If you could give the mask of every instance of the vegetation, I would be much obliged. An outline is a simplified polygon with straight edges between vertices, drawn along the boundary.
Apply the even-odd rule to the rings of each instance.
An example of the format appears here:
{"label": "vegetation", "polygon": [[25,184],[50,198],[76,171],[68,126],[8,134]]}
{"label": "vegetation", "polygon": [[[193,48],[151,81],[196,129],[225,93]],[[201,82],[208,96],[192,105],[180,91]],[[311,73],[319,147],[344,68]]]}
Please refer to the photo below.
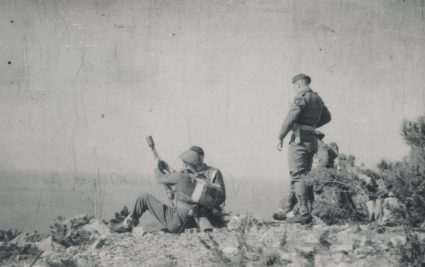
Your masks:
{"label": "vegetation", "polygon": [[66,220],[59,216],[55,221],[54,225],[50,226],[51,232],[51,236],[53,241],[65,247],[75,246],[79,246],[84,244],[88,244],[92,242],[91,233],[81,228],[82,225],[88,224],[93,217],[84,215],[84,216],[74,218],[70,220]]}
{"label": "vegetation", "polygon": [[396,196],[406,207],[405,213],[406,217],[405,223],[411,227],[416,227],[425,222],[425,115],[414,121],[405,121],[402,126],[401,134],[406,143],[410,146],[410,152],[402,161],[394,162],[390,162],[383,160],[377,165],[384,180],[388,183]]}

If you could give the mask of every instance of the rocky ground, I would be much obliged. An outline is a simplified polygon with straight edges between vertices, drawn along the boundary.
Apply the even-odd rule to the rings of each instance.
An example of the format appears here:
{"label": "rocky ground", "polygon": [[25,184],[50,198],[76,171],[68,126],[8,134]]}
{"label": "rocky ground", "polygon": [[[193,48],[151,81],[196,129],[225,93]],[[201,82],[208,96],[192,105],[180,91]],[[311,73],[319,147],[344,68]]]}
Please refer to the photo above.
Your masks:
{"label": "rocky ground", "polygon": [[[401,253],[406,246],[406,239],[402,227],[379,227],[375,225],[343,225],[327,226],[316,219],[314,224],[306,226],[288,224],[284,222],[260,221],[248,216],[232,216],[227,228],[217,229],[210,233],[202,233],[195,231],[187,231],[178,235],[161,232],[147,233],[140,227],[136,227],[132,233],[120,234],[110,232],[108,225],[85,215],[66,220],[58,220],[49,235],[44,236],[22,233],[11,240],[0,242],[0,265],[5,266],[203,266],[264,266],[268,265],[287,266],[398,266]],[[425,241],[425,233],[417,232],[421,243]]]}

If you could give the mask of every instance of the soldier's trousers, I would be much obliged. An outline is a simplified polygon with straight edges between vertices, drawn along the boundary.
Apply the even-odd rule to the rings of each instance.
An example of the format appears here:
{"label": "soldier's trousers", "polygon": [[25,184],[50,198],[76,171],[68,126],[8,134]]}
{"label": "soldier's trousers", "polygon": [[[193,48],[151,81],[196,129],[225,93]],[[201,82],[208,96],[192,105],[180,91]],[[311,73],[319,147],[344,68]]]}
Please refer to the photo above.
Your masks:
{"label": "soldier's trousers", "polygon": [[[288,152],[289,170],[291,178],[291,194],[295,195],[296,202],[298,203],[299,213],[301,216],[310,214],[310,210],[309,206],[312,206],[312,201],[313,191],[310,184],[309,186],[308,175],[311,170],[314,155],[318,149],[318,142],[313,132],[302,132],[301,141],[298,145],[295,141],[295,137],[293,135],[289,145]],[[293,197],[288,200],[293,202],[294,198]]]}
{"label": "soldier's trousers", "polygon": [[163,203],[156,198],[150,194],[141,194],[137,199],[133,209],[132,216],[136,223],[137,224],[141,216],[148,210],[161,224],[165,228],[169,231],[174,233],[178,233],[189,226],[193,225],[193,218],[189,214],[189,210],[177,208],[172,207]]}

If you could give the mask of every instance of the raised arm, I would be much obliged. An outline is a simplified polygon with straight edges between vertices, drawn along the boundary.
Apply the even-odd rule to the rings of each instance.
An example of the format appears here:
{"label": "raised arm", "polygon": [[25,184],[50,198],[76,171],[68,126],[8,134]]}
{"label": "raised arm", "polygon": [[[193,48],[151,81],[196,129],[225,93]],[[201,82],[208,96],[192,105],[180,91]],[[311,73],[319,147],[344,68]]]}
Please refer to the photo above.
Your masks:
{"label": "raised arm", "polygon": [[176,184],[178,179],[180,178],[182,174],[179,172],[174,172],[170,174],[165,174],[162,172],[157,168],[154,170],[154,174],[156,179],[159,184],[163,184],[172,185]]}

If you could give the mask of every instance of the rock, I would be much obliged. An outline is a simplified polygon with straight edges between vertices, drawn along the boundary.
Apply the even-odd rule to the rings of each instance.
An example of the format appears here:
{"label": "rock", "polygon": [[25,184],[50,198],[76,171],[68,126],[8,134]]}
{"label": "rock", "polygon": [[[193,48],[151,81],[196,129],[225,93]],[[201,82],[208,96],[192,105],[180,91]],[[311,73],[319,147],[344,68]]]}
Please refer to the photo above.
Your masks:
{"label": "rock", "polygon": [[313,222],[314,226],[317,226],[315,227],[322,225],[326,225],[326,223],[318,217],[317,216],[313,216]]}
{"label": "rock", "polygon": [[73,258],[66,255],[64,255],[61,253],[56,253],[49,255],[49,257],[46,257],[45,262],[51,267],[61,267],[65,266],[70,267],[78,266],[77,265],[73,259]]}
{"label": "rock", "polygon": [[358,258],[363,258],[367,257],[371,255],[375,255],[376,254],[376,250],[371,246],[367,246],[363,247],[359,247],[359,248],[355,250],[355,256],[358,260]]}
{"label": "rock", "polygon": [[310,258],[303,257],[299,257],[299,256],[293,259],[294,266],[301,267],[314,267],[314,256]]}
{"label": "rock", "polygon": [[232,230],[236,230],[240,228],[242,223],[242,218],[239,216],[232,216],[232,218],[231,216],[227,225],[227,229]]}
{"label": "rock", "polygon": [[390,238],[390,242],[393,247],[395,248],[400,246],[404,246],[407,242],[406,238],[405,237],[405,236],[398,235],[400,236],[395,236]]}
{"label": "rock", "polygon": [[343,252],[348,253],[352,251],[353,249],[353,244],[351,243],[347,243],[343,244],[340,244],[334,245],[330,247],[330,251],[334,253]]}
{"label": "rock", "polygon": [[419,229],[423,230],[424,232],[425,228],[425,220],[421,225],[420,223]]}
{"label": "rock", "polygon": [[368,225],[361,225],[357,226],[359,227],[361,231],[367,231],[368,229]]}
{"label": "rock", "polygon": [[283,253],[281,256],[281,261],[285,263],[291,263],[296,256],[297,258],[297,253],[295,252],[290,252],[286,253]]}
{"label": "rock", "polygon": [[223,253],[228,254],[233,254],[237,252],[239,250],[236,247],[232,246],[227,246],[222,249]]}
{"label": "rock", "polygon": [[141,225],[137,225],[139,226],[133,228],[132,232],[132,236],[134,236],[136,238],[140,238],[147,234],[147,233]]}
{"label": "rock", "polygon": [[91,247],[95,249],[99,249],[103,247],[105,245],[109,243],[108,241],[110,241],[106,238],[102,238],[98,239],[96,242],[95,241]]}
{"label": "rock", "polygon": [[45,252],[43,252],[43,256],[47,256],[50,254],[58,252],[58,251],[61,252],[65,251],[64,247],[57,243],[52,241],[52,237],[50,236],[38,242],[33,243],[37,246],[38,249]]}
{"label": "rock", "polygon": [[393,197],[386,197],[388,198],[372,200],[366,202],[369,217],[369,221],[376,221],[380,225],[396,225],[400,218],[400,211],[404,209],[403,205],[397,198]]}
{"label": "rock", "polygon": [[87,224],[82,227],[84,230],[96,235],[97,236],[106,236],[110,234],[110,231],[109,226],[100,221],[96,219],[92,219],[89,224]]}

